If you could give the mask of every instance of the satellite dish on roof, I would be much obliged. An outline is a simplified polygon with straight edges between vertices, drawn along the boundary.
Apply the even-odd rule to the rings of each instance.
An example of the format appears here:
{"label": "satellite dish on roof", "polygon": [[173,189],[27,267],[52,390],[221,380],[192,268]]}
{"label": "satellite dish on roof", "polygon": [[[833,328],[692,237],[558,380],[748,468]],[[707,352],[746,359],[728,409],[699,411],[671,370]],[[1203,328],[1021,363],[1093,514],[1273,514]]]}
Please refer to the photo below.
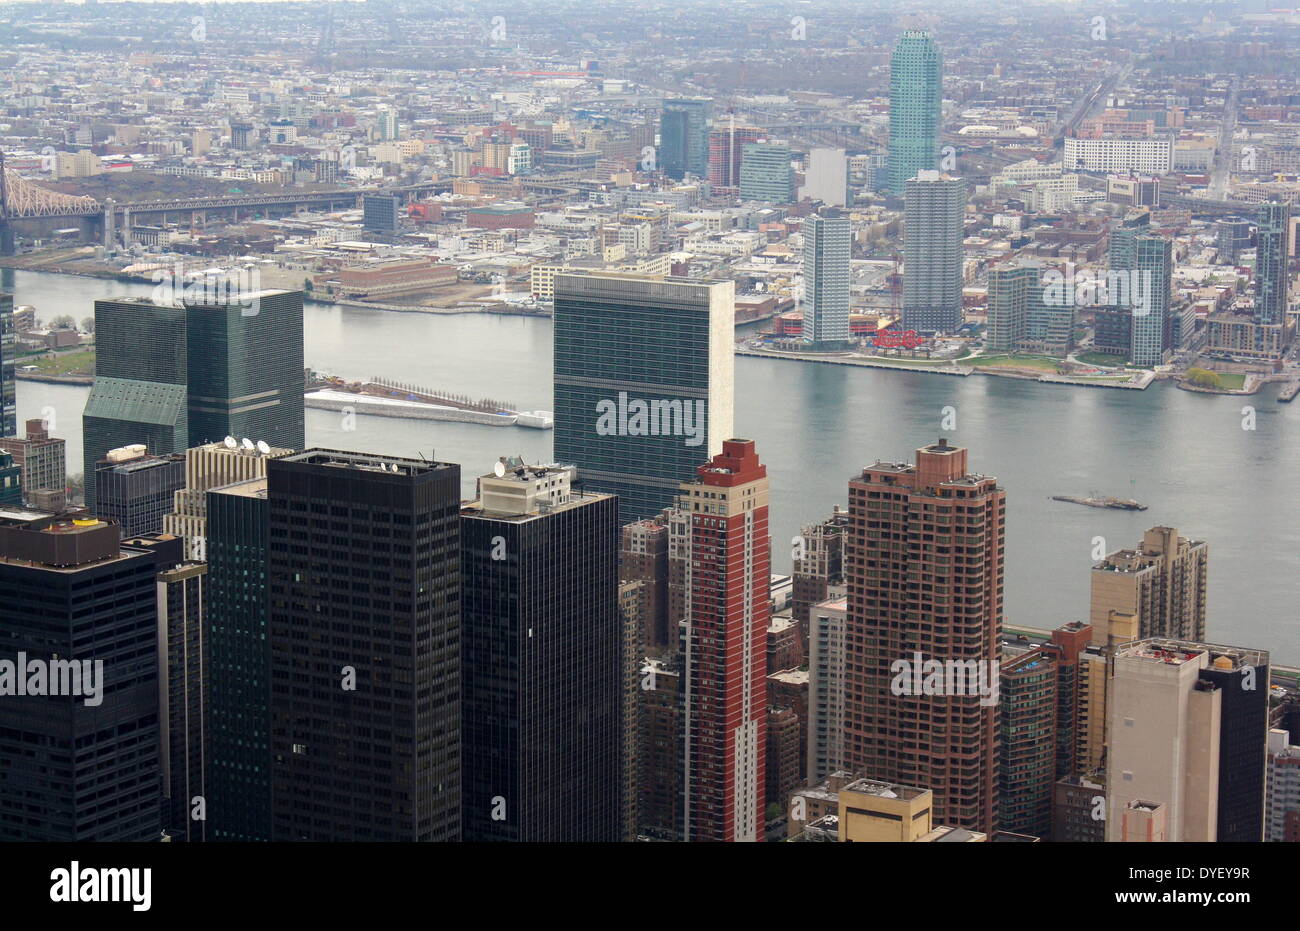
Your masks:
{"label": "satellite dish on roof", "polygon": [[226,436],[223,441],[226,448],[233,449],[238,445],[237,442],[233,436]]}
{"label": "satellite dish on roof", "polygon": [[499,478],[504,477],[506,469],[505,464],[498,460],[494,465],[494,475]]}
{"label": "satellite dish on roof", "polygon": [[253,442],[248,438],[242,438],[242,444],[243,448],[247,450],[251,450],[255,448]]}
{"label": "satellite dish on roof", "polygon": [[268,455],[271,450],[268,444],[264,441],[258,441],[256,444],[257,450],[263,455]]}

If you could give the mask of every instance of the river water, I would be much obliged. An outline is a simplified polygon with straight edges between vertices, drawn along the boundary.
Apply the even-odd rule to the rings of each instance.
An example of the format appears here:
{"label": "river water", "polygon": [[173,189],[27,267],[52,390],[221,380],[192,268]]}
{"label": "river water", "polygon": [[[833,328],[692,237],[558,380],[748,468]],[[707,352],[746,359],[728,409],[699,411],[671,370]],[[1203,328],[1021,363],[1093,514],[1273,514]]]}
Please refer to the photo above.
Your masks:
{"label": "river water", "polygon": [[[1089,566],[1096,536],[1108,550],[1134,546],[1147,526],[1169,524],[1210,545],[1208,640],[1271,650],[1276,661],[1300,664],[1300,513],[1294,480],[1300,469],[1300,404],[1277,404],[1277,385],[1251,398],[1199,395],[1160,382],[1145,391],[1076,388],[981,376],[962,378],[741,357],[736,360],[736,433],[752,438],[769,471],[775,571],[789,571],[789,537],[846,500],[848,478],[874,459],[912,459],[914,450],[941,435],[970,448],[972,470],[996,476],[1008,492],[1006,621],[1045,628],[1088,617]],[[309,305],[305,330],[305,363],[318,370],[355,379],[379,375],[434,388],[513,403],[519,409],[552,409],[550,320],[488,315],[422,315]],[[307,441],[313,445],[461,462],[466,496],[473,494],[475,477],[506,453],[537,461],[551,458],[551,431],[361,417],[350,432],[337,412],[307,411]],[[41,320],[66,313],[84,319],[97,297],[149,294],[150,285],[3,270],[0,289],[15,291],[15,302],[34,304]],[[69,439],[69,468],[80,470],[80,417],[86,388],[18,382],[18,419],[55,412],[55,434]],[[1052,494],[1094,494],[1134,498],[1150,506],[1146,512],[1108,511],[1048,500]],[[1254,429],[1243,429],[1244,405],[1255,407]],[[946,407],[952,407],[956,428],[940,430]]]}

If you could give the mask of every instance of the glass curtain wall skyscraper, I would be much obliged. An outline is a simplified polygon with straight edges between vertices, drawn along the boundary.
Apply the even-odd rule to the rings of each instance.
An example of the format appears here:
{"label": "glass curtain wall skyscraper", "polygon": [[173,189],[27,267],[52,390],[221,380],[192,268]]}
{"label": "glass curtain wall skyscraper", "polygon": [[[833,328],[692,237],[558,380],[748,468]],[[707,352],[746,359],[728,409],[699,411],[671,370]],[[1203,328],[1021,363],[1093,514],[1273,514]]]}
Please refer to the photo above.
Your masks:
{"label": "glass curtain wall skyscraper", "polygon": [[891,57],[890,96],[890,130],[888,156],[888,191],[896,196],[904,195],[906,182],[920,171],[939,168],[939,140],[942,112],[942,54],[928,32],[909,30],[900,39]]}

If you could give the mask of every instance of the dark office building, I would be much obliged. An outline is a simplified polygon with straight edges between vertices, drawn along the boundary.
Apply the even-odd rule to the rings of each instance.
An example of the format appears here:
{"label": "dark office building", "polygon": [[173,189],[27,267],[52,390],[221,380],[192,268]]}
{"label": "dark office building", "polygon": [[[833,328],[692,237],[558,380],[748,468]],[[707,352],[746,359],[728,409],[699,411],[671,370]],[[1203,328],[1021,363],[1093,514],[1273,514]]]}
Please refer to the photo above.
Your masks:
{"label": "dark office building", "polygon": [[1243,673],[1243,664],[1239,661],[1223,662],[1217,656],[1201,671],[1197,689],[1218,690],[1221,694],[1216,842],[1262,842],[1264,835],[1266,745],[1269,723],[1270,664],[1268,652],[1250,650],[1246,659],[1252,670],[1249,676]]}
{"label": "dark office building", "polygon": [[[27,694],[7,695],[0,702],[0,841],[93,842],[160,840],[159,689],[156,638],[155,554],[122,546],[117,526],[101,520],[75,520],[46,512],[10,508],[0,514],[0,663],[25,665],[20,680]],[[58,691],[58,695],[36,694],[32,663],[46,669],[41,691]]]}
{"label": "dark office building", "polygon": [[399,198],[391,195],[364,195],[363,200],[363,226],[366,230],[378,232],[392,232],[397,230],[399,224],[400,206]]}
{"label": "dark office building", "polygon": [[163,517],[172,512],[174,492],[185,487],[185,456],[181,454],[159,456],[131,453],[126,450],[112,450],[107,458],[97,463],[93,475],[97,516],[117,523],[124,538],[163,531]]}
{"label": "dark office building", "polygon": [[556,275],[555,282],[554,335],[554,454],[557,462],[577,465],[584,488],[619,496],[619,524],[650,518],[674,504],[681,482],[694,478],[698,463],[721,451],[722,441],[732,433],[734,356],[734,282],[601,273]]}
{"label": "dark office building", "polygon": [[621,665],[623,630],[619,605],[617,501],[610,495],[573,491],[571,468],[528,467],[512,460],[502,477],[490,475],[479,478],[480,500],[461,510],[463,681],[464,835],[465,841],[610,842],[622,839],[621,771],[624,676]]}
{"label": "dark office building", "polygon": [[206,732],[209,666],[207,661],[205,588],[207,567],[204,563],[182,563],[182,539],[170,538],[176,545],[176,556],[158,576],[159,642],[159,662],[166,679],[160,723],[162,729],[163,827],[175,840],[204,841],[207,837],[209,795],[207,789],[208,748]]}
{"label": "dark office building", "polygon": [[13,318],[13,297],[11,293],[0,292],[0,438],[17,435],[16,394],[16,361],[17,335]]}
{"label": "dark office building", "polygon": [[999,756],[999,826],[1002,830],[1039,837],[1050,836],[1054,785],[1056,781],[1057,721],[1059,712],[1059,692],[1058,661],[1061,651],[1052,644],[1033,648],[1002,659],[1000,692],[1001,702]]}
{"label": "dark office building", "polygon": [[155,456],[185,451],[189,445],[187,390],[186,313],[183,308],[154,304],[142,299],[95,301],[96,343],[96,378],[83,414],[83,457],[86,504],[93,512],[96,508],[95,465],[112,449],[143,443]]}
{"label": "dark office building", "polygon": [[450,841],[460,838],[460,478],[458,465],[330,450],[314,449],[267,462],[269,521],[267,571],[271,698],[272,841]]}
{"label": "dark office building", "polygon": [[207,839],[215,841],[268,841],[271,837],[271,791],[269,713],[270,699],[270,655],[267,627],[266,575],[268,507],[265,478],[258,478],[207,491],[207,648],[209,685],[207,731],[208,754],[207,781],[209,805]]}
{"label": "dark office building", "polygon": [[712,100],[681,98],[664,100],[660,127],[659,168],[671,178],[681,179],[688,173],[704,179],[708,174],[708,139]]}
{"label": "dark office building", "polygon": [[638,833],[646,837],[660,841],[681,841],[684,829],[683,789],[684,785],[683,685],[680,654],[673,651],[660,659],[647,660],[641,677],[637,788],[638,794]]}
{"label": "dark office building", "polygon": [[96,381],[83,416],[83,447],[88,505],[93,511],[97,504],[92,480],[96,464],[110,449],[144,443],[155,456],[176,453],[230,435],[265,441],[273,447],[301,449],[304,444],[302,293],[273,290],[218,293],[213,289],[210,302],[188,302],[184,307],[155,304],[142,299],[97,301],[95,305],[97,351]]}
{"label": "dark office building", "polygon": [[304,447],[303,293],[298,291],[266,290],[244,296],[246,302],[188,303],[188,406],[189,448],[221,440],[227,435],[264,441],[273,447],[299,450]]}

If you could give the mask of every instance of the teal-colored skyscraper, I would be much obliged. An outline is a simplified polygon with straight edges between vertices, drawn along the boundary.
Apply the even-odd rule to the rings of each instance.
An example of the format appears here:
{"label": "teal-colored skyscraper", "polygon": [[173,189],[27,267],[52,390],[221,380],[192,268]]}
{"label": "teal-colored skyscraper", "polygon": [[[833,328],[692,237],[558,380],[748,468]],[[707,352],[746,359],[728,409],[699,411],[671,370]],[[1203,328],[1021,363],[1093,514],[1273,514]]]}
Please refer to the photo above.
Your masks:
{"label": "teal-colored skyscraper", "polygon": [[897,196],[904,195],[906,182],[920,171],[939,168],[939,140],[942,111],[942,54],[928,32],[908,30],[900,39],[891,57],[890,132],[888,156],[888,191]]}
{"label": "teal-colored skyscraper", "polygon": [[681,179],[688,173],[704,178],[708,173],[708,138],[712,101],[708,99],[678,98],[665,100],[660,127],[659,166],[670,178]]}

